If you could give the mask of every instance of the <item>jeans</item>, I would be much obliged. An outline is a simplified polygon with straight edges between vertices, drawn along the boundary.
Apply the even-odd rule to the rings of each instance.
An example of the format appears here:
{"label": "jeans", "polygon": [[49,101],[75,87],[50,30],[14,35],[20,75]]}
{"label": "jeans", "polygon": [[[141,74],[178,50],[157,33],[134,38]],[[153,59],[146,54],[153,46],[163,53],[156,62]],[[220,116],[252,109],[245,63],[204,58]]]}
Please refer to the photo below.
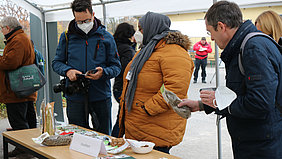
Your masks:
{"label": "jeans", "polygon": [[[114,126],[112,131],[112,135],[110,136],[117,137],[118,137],[119,133],[119,119],[120,109],[120,105],[119,107],[117,117],[116,122]],[[113,91],[114,97],[119,104],[120,101],[120,97],[122,93],[122,91],[113,90],[115,91]]]}
{"label": "jeans", "polygon": [[195,62],[195,66],[194,77],[194,81],[197,81],[198,76],[198,72],[201,65],[202,74],[201,72],[202,81],[204,81],[206,77],[206,71],[205,69],[207,65],[207,58],[200,60],[202,59],[197,59],[196,57]]}
{"label": "jeans", "polygon": [[[111,98],[107,98],[106,100],[91,102],[89,102],[88,107],[89,114],[92,115],[91,111],[92,113],[93,111],[96,115],[99,123],[99,127],[95,130],[97,131],[104,134],[111,135],[112,122],[111,121],[111,109],[112,107]],[[67,100],[67,116],[70,124],[73,124],[87,128],[89,128],[89,123],[86,121],[85,106],[84,102]]]}
{"label": "jeans", "polygon": [[23,129],[36,128],[36,123],[37,123],[35,110],[33,101],[27,101],[29,102],[15,103],[6,103],[8,119],[10,124],[14,131],[15,130],[19,130]]}

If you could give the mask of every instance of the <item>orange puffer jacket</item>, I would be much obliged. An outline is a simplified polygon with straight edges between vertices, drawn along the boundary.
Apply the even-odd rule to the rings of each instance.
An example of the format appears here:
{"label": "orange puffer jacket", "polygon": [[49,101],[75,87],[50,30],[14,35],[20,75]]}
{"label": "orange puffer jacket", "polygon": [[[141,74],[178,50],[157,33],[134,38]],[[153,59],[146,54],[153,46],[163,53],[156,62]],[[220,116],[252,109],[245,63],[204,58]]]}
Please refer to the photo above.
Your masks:
{"label": "orange puffer jacket", "polygon": [[27,35],[26,35],[22,29],[15,31],[7,40],[7,44],[4,49],[3,56],[0,56],[0,103],[17,103],[29,101],[35,101],[36,99],[36,92],[31,95],[25,98],[17,98],[14,92],[11,90],[8,79],[6,77],[5,71],[9,71],[14,70],[22,66],[33,64],[35,59],[34,49],[33,48],[30,40]]}
{"label": "orange puffer jacket", "polygon": [[162,84],[164,84],[167,89],[175,93],[179,98],[183,99],[187,97],[187,93],[189,86],[192,73],[194,68],[194,64],[187,51],[190,46],[190,42],[187,36],[185,36],[178,32],[175,32],[168,35],[157,44],[154,51],[149,59],[145,63],[138,76],[137,86],[132,106],[132,110],[128,113],[124,99],[128,84],[128,82],[125,78],[129,70],[132,61],[129,63],[125,71],[124,76],[123,90],[121,98],[120,123],[120,137],[125,133],[125,137],[131,139],[154,142],[157,146],[161,147],[174,146],[181,142],[185,131],[186,123],[186,119],[184,119],[174,112],[172,108],[165,102],[160,91]]}

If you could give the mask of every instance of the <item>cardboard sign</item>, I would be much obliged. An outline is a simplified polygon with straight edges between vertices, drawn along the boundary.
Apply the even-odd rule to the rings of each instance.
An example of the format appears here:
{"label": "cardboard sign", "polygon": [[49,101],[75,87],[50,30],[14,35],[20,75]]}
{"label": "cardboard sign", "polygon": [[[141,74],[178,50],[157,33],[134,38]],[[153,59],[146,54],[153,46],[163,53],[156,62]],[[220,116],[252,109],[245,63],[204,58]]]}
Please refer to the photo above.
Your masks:
{"label": "cardboard sign", "polygon": [[107,155],[106,149],[104,144],[103,141],[98,139],[83,135],[80,134],[74,133],[72,141],[70,147],[70,149],[86,154],[94,157],[98,157],[99,153],[106,155]]}

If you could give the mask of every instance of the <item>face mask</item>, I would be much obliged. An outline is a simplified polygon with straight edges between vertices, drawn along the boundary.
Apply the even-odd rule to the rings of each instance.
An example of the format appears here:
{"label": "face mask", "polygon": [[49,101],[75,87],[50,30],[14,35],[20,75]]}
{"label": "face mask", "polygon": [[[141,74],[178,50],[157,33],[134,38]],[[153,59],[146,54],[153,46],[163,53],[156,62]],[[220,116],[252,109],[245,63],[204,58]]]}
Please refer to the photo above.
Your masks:
{"label": "face mask", "polygon": [[140,31],[136,31],[134,35],[134,37],[136,41],[138,44],[142,44],[143,40],[143,35]]}
{"label": "face mask", "polygon": [[78,28],[80,28],[84,33],[88,34],[88,33],[93,27],[93,22],[88,22],[90,23],[77,24]]}

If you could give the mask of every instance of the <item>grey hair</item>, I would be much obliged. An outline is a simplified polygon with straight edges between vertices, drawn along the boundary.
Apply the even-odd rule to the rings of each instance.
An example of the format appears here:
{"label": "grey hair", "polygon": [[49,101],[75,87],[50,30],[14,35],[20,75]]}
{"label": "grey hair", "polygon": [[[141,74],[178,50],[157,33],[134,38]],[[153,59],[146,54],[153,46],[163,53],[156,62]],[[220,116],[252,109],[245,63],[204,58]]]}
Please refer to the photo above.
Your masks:
{"label": "grey hair", "polygon": [[226,24],[226,26],[231,28],[235,28],[239,27],[242,23],[243,22],[242,17],[242,13],[239,7],[236,3],[225,1],[220,1],[218,2],[213,4],[208,10],[204,18],[206,19],[208,25],[214,26],[213,27],[216,32],[217,30],[217,26],[218,22],[222,22],[222,23]]}
{"label": "grey hair", "polygon": [[4,17],[0,22],[0,26],[4,27],[7,26],[13,30],[14,29],[17,27],[21,26],[21,25],[18,20],[14,17],[10,16],[6,16],[8,17]]}

